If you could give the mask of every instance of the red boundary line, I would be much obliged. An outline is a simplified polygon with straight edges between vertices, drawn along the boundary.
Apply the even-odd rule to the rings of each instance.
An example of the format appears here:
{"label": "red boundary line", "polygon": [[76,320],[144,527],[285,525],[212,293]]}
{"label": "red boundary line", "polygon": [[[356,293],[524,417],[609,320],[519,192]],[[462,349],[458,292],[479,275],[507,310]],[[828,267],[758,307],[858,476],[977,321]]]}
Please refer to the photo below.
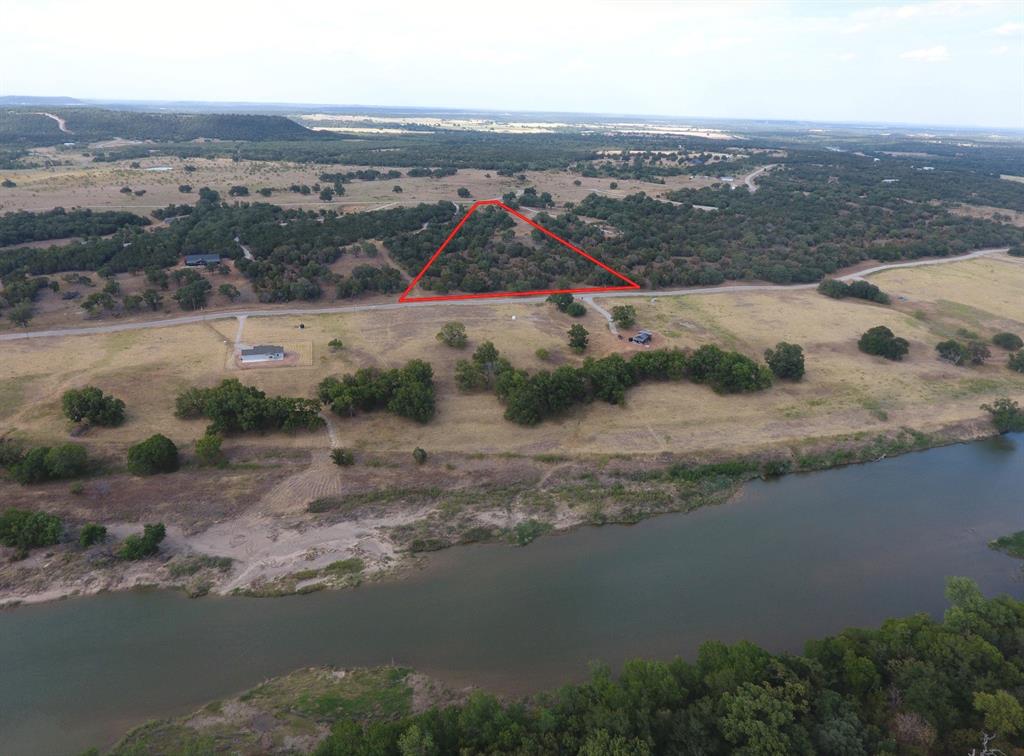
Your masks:
{"label": "red boundary line", "polygon": [[[537,223],[498,200],[481,200],[474,203],[460,221],[411,282],[398,300],[401,303],[461,300],[546,295],[564,293],[591,293],[632,289],[640,289],[640,285]],[[626,283],[625,285],[566,289],[535,290],[520,292],[499,292],[411,297],[410,293],[417,285],[427,271],[434,263],[473,213],[480,207],[486,205],[497,206],[517,218],[525,222]]]}

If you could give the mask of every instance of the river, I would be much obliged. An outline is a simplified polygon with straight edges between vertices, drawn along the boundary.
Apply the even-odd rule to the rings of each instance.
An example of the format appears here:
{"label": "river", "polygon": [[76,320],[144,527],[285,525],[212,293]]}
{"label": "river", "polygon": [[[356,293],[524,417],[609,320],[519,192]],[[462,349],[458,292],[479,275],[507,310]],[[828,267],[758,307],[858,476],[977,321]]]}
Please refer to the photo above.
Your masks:
{"label": "river", "polygon": [[214,698],[241,691],[268,677],[307,665],[405,664],[459,686],[471,683],[513,696],[585,678],[591,660],[617,664],[629,657],[693,657],[701,641],[750,639],[774,651],[800,651],[804,641],[854,625],[875,626],[887,617],[922,611],[938,616],[944,608],[943,579],[951,574],[973,577],[987,594],[1023,595],[1020,562],[986,548],[990,539],[1024,528],[1024,434],[904,455],[880,462],[750,484],[726,505],[651,519],[634,526],[587,528],[537,541],[524,549],[494,544],[454,548],[432,556],[426,567],[405,579],[369,584],[353,590],[274,599],[211,597],[194,600],[166,591],[135,591],[22,607],[0,613],[0,743],[8,754],[57,754],[110,744],[127,729],[150,718],[185,713]]}

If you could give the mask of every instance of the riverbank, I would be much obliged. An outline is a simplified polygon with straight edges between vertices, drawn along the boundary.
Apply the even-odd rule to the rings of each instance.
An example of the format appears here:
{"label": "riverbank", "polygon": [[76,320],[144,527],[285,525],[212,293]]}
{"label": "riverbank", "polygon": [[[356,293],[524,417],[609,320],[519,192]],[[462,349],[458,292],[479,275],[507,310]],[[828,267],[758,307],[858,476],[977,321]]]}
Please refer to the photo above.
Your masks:
{"label": "riverbank", "polygon": [[824,471],[749,482],[725,504],[645,520],[630,527],[580,527],[557,537],[539,538],[526,549],[497,544],[476,544],[439,551],[398,580],[382,580],[359,588],[266,600],[214,595],[195,601],[176,590],[120,591],[0,611],[0,633],[5,685],[0,688],[0,732],[5,732],[5,752],[22,756],[76,753],[90,746],[110,747],[127,732],[148,720],[180,717],[293,670],[328,665],[340,668],[395,666],[413,669],[457,691],[471,685],[512,699],[587,680],[590,663],[599,659],[617,670],[627,659],[694,659],[704,641],[750,641],[773,653],[800,653],[806,640],[921,612],[938,619],[944,611],[943,578],[954,574],[975,580],[985,595],[1021,596],[1021,562],[989,547],[991,541],[1024,528],[1018,493],[1024,485],[1024,434],[1014,434]]}
{"label": "riverbank", "polygon": [[[406,476],[377,488],[312,499],[302,512],[247,511],[198,528],[171,522],[157,557],[133,563],[116,558],[116,543],[142,528],[142,522],[117,522],[108,525],[109,541],[84,550],[73,543],[33,551],[27,559],[0,564],[0,608],[151,586],[179,590],[194,598],[212,594],[265,598],[355,587],[367,581],[402,578],[420,566],[426,553],[474,543],[503,542],[523,547],[539,537],[564,533],[583,526],[635,523],[660,514],[690,511],[727,502],[751,479],[819,471],[993,436],[992,424],[981,419],[926,433],[904,428],[893,432],[808,440],[796,445],[769,447],[741,458],[716,454],[693,457],[624,455],[594,459],[544,455],[517,459],[503,456],[501,477],[451,476],[451,486],[440,485],[440,480],[417,482]],[[315,477],[325,472],[315,467],[296,476]]]}

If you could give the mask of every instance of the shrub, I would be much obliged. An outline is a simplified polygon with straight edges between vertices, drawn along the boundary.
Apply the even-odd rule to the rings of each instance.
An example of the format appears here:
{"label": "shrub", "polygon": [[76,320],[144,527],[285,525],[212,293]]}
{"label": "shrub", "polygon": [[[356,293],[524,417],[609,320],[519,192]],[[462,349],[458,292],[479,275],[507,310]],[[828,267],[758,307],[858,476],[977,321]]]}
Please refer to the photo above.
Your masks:
{"label": "shrub", "polygon": [[168,438],[161,434],[155,434],[149,438],[129,448],[127,456],[127,465],[130,472],[137,475],[148,475],[160,473],[168,473],[176,471],[179,466],[178,451],[176,445]]}
{"label": "shrub", "polygon": [[883,357],[887,359],[897,361],[902,359],[909,351],[909,342],[905,339],[898,337],[886,326],[876,326],[865,332],[858,341],[858,347],[862,352]]}
{"label": "shrub", "polygon": [[558,310],[562,312],[566,312],[568,307],[575,301],[572,294],[564,293],[559,294],[553,294],[548,297],[547,301],[555,305]]}
{"label": "shrub", "polygon": [[768,460],[762,464],[762,478],[775,478],[780,477],[789,473],[791,469],[791,464],[789,460]]}
{"label": "shrub", "polygon": [[584,316],[586,313],[586,307],[580,301],[574,301],[566,307],[565,312],[572,317],[576,318]]}
{"label": "shrub", "polygon": [[457,190],[457,195],[461,198],[467,198],[471,197],[471,192],[467,188],[463,187],[459,187]]}
{"label": "shrub", "polygon": [[520,546],[524,546],[530,543],[538,537],[552,531],[552,525],[534,519],[530,519],[522,522],[517,523],[513,530],[512,537],[514,542]]}
{"label": "shrub", "polygon": [[69,443],[50,448],[47,452],[45,462],[49,478],[54,480],[78,477],[86,472],[88,460],[85,448],[78,444]]}
{"label": "shrub", "polygon": [[93,523],[84,525],[80,532],[78,540],[81,547],[88,548],[97,543],[104,541],[107,536],[107,529],[103,526]]}
{"label": "shrub", "polygon": [[550,358],[550,354],[548,349],[542,348],[538,348],[535,353],[535,355],[539,360],[544,361],[548,361]]}
{"label": "shrub", "polygon": [[142,534],[129,535],[125,538],[117,552],[118,557],[126,560],[137,561],[156,554],[159,548],[159,544],[164,540],[166,533],[164,523],[146,524]]}
{"label": "shrub", "polygon": [[635,308],[631,305],[613,306],[611,313],[613,321],[620,327],[627,328],[635,324],[636,318],[636,313]]}
{"label": "shrub", "polygon": [[1008,356],[1008,368],[1017,372],[1024,373],[1024,350],[1021,350]]}
{"label": "shrub", "polygon": [[200,463],[204,465],[220,465],[224,460],[224,456],[222,450],[222,436],[208,431],[195,442],[195,453]]}
{"label": "shrub", "polygon": [[31,548],[58,544],[63,530],[62,521],[56,516],[40,512],[32,512],[15,509],[9,509],[0,514],[0,544],[17,548],[19,556],[24,557]]}
{"label": "shrub", "polygon": [[568,344],[575,352],[582,352],[587,348],[589,339],[589,332],[581,325],[575,324],[568,330]]}
{"label": "shrub", "polygon": [[334,464],[340,466],[350,466],[354,464],[354,455],[350,450],[335,447],[330,451],[330,457]]}
{"label": "shrub", "polygon": [[114,397],[106,395],[98,388],[91,386],[87,386],[81,389],[72,389],[65,392],[62,397],[62,406],[64,414],[74,422],[86,421],[93,425],[108,426],[117,426],[124,422],[125,416],[125,405],[123,401]]}
{"label": "shrub", "polygon": [[777,377],[792,380],[800,380],[805,373],[805,365],[803,351],[801,346],[784,342],[779,342],[774,349],[767,349],[764,355],[768,366]]}
{"label": "shrub", "polygon": [[428,456],[426,451],[420,447],[416,447],[413,452],[413,457],[416,463],[421,465],[426,462]]}
{"label": "shrub", "polygon": [[441,329],[436,335],[437,340],[450,347],[457,348],[464,348],[468,342],[465,326],[461,323],[452,321],[444,324]]}
{"label": "shrub", "polygon": [[951,339],[938,343],[935,348],[941,360],[949,362],[955,365],[962,365],[967,358],[967,352],[965,347],[958,341]]}
{"label": "shrub", "polygon": [[986,411],[991,415],[992,422],[1000,433],[1024,431],[1024,409],[1020,408],[1017,402],[1008,398],[1001,398],[996,400],[991,404],[982,404],[980,408]]}
{"label": "shrub", "polygon": [[329,347],[333,352],[337,352],[343,349],[344,345],[341,339],[335,338],[328,342]]}
{"label": "shrub", "polygon": [[1024,340],[1019,336],[1015,334],[1007,332],[1001,332],[996,334],[992,338],[992,342],[996,345],[1008,351],[1014,351],[1024,347]]}

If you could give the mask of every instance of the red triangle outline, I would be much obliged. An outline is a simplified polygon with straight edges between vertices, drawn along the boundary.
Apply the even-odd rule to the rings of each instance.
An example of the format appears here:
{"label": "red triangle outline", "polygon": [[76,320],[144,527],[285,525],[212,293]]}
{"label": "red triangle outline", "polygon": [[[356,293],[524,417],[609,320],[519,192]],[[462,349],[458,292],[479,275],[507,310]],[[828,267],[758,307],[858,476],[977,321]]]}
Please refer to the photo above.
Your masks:
{"label": "red triangle outline", "polygon": [[[641,289],[640,285],[537,223],[498,200],[491,199],[474,202],[464,216],[415,277],[398,299],[399,303],[405,303],[493,298],[517,297],[566,293],[593,293],[611,291]],[[534,290],[519,292],[495,292],[411,297],[410,293],[417,285],[427,271],[441,255],[447,246],[474,212],[482,206],[496,206],[533,227],[626,283],[622,285],[581,288]]]}

